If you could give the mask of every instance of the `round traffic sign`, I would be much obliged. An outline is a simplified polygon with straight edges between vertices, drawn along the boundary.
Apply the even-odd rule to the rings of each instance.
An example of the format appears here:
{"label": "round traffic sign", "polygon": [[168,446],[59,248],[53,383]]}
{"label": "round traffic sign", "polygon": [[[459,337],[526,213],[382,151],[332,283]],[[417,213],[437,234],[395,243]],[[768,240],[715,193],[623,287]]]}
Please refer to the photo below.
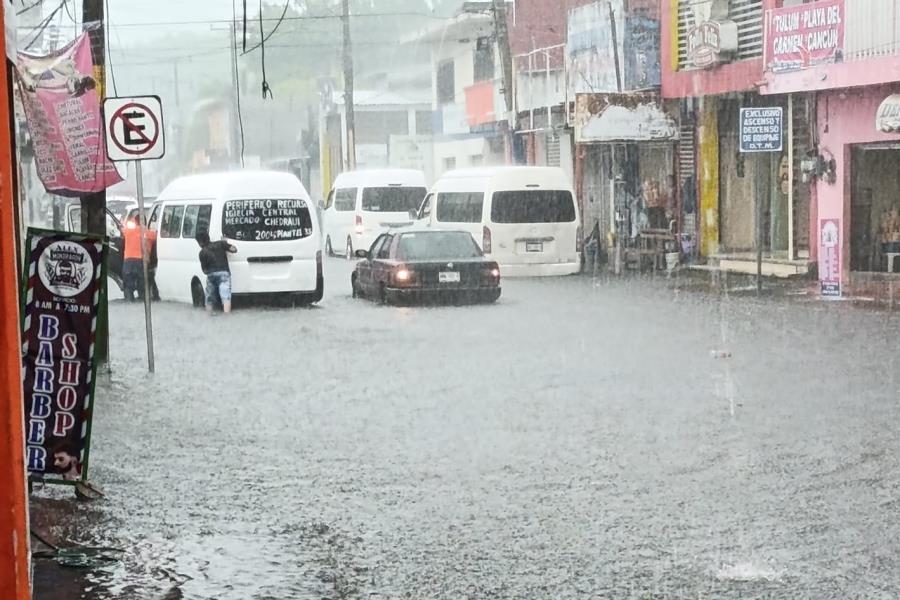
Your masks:
{"label": "round traffic sign", "polygon": [[137,157],[149,153],[154,147],[159,139],[160,131],[159,120],[152,110],[145,105],[133,102],[122,106],[114,113],[110,121],[111,131],[110,137],[118,149],[127,154]]}

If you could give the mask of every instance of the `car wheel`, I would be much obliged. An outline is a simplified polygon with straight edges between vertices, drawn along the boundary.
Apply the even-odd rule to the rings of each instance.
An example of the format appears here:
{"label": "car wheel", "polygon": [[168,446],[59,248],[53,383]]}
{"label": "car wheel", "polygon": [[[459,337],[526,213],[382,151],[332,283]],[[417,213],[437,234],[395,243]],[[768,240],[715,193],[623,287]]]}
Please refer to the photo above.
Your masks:
{"label": "car wheel", "polygon": [[192,305],[196,308],[201,308],[205,306],[205,294],[202,285],[199,280],[195,278],[191,283],[191,289]]}
{"label": "car wheel", "polygon": [[333,249],[331,241],[330,236],[326,237],[325,249],[326,255],[333,258],[334,254]]}
{"label": "car wheel", "polygon": [[347,239],[345,251],[347,260],[351,260],[353,257],[353,247],[351,238],[348,237]]}

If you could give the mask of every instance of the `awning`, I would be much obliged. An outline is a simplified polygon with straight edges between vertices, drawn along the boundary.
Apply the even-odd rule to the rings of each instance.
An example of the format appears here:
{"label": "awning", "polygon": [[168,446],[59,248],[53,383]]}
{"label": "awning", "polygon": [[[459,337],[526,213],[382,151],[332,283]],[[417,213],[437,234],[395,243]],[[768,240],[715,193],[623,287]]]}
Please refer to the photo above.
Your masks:
{"label": "awning", "polygon": [[635,93],[631,94],[580,94],[576,95],[575,118],[576,143],[629,142],[675,142],[678,138],[678,128],[676,120],[666,111],[658,94],[646,93]]}

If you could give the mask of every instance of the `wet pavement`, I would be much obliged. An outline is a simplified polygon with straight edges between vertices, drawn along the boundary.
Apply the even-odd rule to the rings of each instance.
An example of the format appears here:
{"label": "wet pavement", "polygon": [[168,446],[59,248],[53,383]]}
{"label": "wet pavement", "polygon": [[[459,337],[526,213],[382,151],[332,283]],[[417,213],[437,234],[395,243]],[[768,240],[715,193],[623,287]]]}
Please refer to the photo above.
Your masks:
{"label": "wet pavement", "polygon": [[[664,279],[613,281],[579,278],[505,281],[502,300],[489,306],[392,308],[350,299],[348,262],[327,262],[326,299],[316,308],[248,308],[214,318],[184,305],[156,304],[157,375],[146,375],[141,305],[111,304],[113,370],[97,392],[91,478],[107,498],[58,510],[76,530],[49,524],[45,530],[59,539],[123,549],[122,561],[81,574],[81,597],[134,599],[653,598],[893,598],[900,585],[900,313],[861,310],[844,303],[814,303],[676,291]],[[44,587],[37,600],[80,597]]]}

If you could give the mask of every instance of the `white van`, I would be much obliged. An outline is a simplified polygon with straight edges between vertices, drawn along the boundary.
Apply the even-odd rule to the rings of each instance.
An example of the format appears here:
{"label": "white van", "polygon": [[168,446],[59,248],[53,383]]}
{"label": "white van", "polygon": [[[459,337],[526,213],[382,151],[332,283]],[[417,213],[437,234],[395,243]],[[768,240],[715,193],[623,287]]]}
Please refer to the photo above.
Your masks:
{"label": "white van", "polygon": [[326,253],[330,255],[339,254],[352,258],[356,249],[368,249],[377,237],[391,227],[411,225],[414,221],[413,216],[421,204],[427,190],[425,175],[422,171],[403,169],[375,169],[346,172],[337,177],[325,202],[323,213],[323,223]]}
{"label": "white van", "polygon": [[169,184],[157,198],[150,216],[150,228],[156,231],[158,264],[156,280],[162,299],[189,302],[197,306],[203,306],[205,278],[199,263],[199,247],[195,239],[198,231],[207,230],[212,241],[227,239],[238,251],[229,255],[233,294],[282,293],[295,294],[301,301],[318,302],[322,297],[324,287],[321,232],[307,191],[294,175],[281,172],[235,171],[182,177]]}
{"label": "white van", "polygon": [[497,167],[491,168],[464,169],[446,172],[434,185],[423,202],[418,215],[420,223],[437,228],[462,229],[469,231],[481,244],[485,255],[497,261],[504,276],[534,276],[575,274],[581,269],[581,241],[579,212],[572,184],[561,169],[548,167]]}

